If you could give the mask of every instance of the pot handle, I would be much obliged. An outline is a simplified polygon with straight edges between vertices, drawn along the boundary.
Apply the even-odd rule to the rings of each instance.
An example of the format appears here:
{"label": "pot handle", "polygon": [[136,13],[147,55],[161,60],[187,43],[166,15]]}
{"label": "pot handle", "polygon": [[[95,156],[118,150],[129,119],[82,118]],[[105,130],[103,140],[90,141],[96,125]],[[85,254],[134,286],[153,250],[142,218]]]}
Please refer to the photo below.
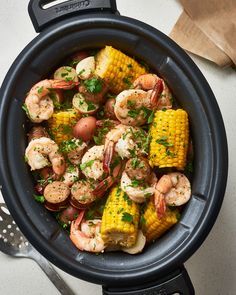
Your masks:
{"label": "pot handle", "polygon": [[[107,12],[116,14],[120,13],[117,11],[116,0],[66,0],[62,3],[60,3],[53,5],[53,2],[56,2],[56,0],[30,0],[28,7],[28,12],[36,32],[39,32],[47,26],[57,21],[64,19],[69,15],[73,15],[81,13],[94,12]],[[51,2],[51,6],[47,8],[46,5],[50,4]]]}
{"label": "pot handle", "polygon": [[189,276],[184,266],[182,267],[170,275],[166,277],[155,282],[143,284],[144,285],[129,286],[129,288],[111,287],[103,287],[103,295],[176,295],[194,295],[195,293],[194,288],[191,281]]}

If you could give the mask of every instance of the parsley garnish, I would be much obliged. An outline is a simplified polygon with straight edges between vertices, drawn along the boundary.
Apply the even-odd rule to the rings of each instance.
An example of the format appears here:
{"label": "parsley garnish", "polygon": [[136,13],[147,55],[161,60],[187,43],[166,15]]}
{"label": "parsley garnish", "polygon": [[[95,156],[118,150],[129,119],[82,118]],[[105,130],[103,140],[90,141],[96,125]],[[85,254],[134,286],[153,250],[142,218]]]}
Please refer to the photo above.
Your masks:
{"label": "parsley garnish", "polygon": [[92,102],[88,101],[86,101],[87,105],[87,111],[91,111],[96,109],[96,107]]}
{"label": "parsley garnish", "polygon": [[97,145],[101,145],[103,141],[105,136],[109,131],[108,127],[104,127],[106,128],[100,128],[99,127],[97,136],[93,136],[94,141],[96,144]]}
{"label": "parsley garnish", "polygon": [[142,214],[140,218],[140,223],[141,225],[145,225],[146,224],[146,220],[144,216]]}
{"label": "parsley garnish", "polygon": [[22,109],[26,112],[26,115],[30,118],[29,110],[28,109],[25,103],[22,105]]}
{"label": "parsley garnish", "polygon": [[175,158],[175,153],[171,152],[167,147],[166,151],[166,155],[173,158],[174,156]]}
{"label": "parsley garnish", "polygon": [[122,221],[128,222],[131,223],[133,222],[133,216],[130,214],[126,212],[123,212],[122,217]]}
{"label": "parsley garnish", "polygon": [[133,117],[131,118],[135,118],[139,115],[140,111],[139,109],[135,110],[129,110],[128,112],[128,116]]}
{"label": "parsley garnish", "polygon": [[127,105],[130,109],[131,108],[134,107],[136,103],[135,102],[135,101],[128,100]]}
{"label": "parsley garnish", "polygon": [[43,195],[39,195],[33,194],[33,196],[36,201],[40,203],[44,203],[45,201],[45,199]]}
{"label": "parsley garnish", "polygon": [[70,134],[72,131],[72,127],[68,125],[64,124],[60,125],[62,129],[62,133],[65,134]]}
{"label": "parsley garnish", "polygon": [[[128,205],[132,205],[132,201],[125,192],[123,196],[123,197],[125,201],[126,201]],[[118,195],[118,190],[117,193]]]}
{"label": "parsley garnish", "polygon": [[61,76],[62,78],[68,76],[68,73],[61,73]]}
{"label": "parsley garnish", "polygon": [[134,169],[139,167],[140,163],[140,160],[136,157],[132,159],[131,160],[131,165],[133,169],[134,167]]}
{"label": "parsley garnish", "polygon": [[135,179],[134,178],[131,182],[131,186],[134,187],[138,187],[140,184],[139,180]]}
{"label": "parsley garnish", "polygon": [[38,87],[38,94],[41,94],[43,90],[43,86],[42,85],[39,89]]}
{"label": "parsley garnish", "polygon": [[149,124],[153,122],[154,116],[154,111],[152,111],[148,118],[147,124],[148,123]]}
{"label": "parsley garnish", "polygon": [[188,162],[186,166],[186,170],[191,173],[193,172],[193,163],[192,162]]}
{"label": "parsley garnish", "polygon": [[162,137],[156,140],[156,143],[160,144],[166,147],[170,147],[174,145],[173,144],[168,142],[167,139],[169,138],[166,136],[162,136]]}
{"label": "parsley garnish", "polygon": [[83,170],[88,167],[91,167],[93,164],[95,160],[91,160],[82,164],[80,164],[80,169]]}
{"label": "parsley garnish", "polygon": [[101,92],[102,88],[102,83],[100,79],[96,78],[92,78],[87,80],[86,81],[85,79],[84,84],[89,92],[93,93],[97,93]]}
{"label": "parsley garnish", "polygon": [[129,76],[124,78],[123,79],[123,83],[125,84],[129,87],[133,86],[132,85],[132,83],[130,79],[133,77]]}
{"label": "parsley garnish", "polygon": [[83,69],[77,74],[79,75],[83,74],[85,71],[85,69]]}

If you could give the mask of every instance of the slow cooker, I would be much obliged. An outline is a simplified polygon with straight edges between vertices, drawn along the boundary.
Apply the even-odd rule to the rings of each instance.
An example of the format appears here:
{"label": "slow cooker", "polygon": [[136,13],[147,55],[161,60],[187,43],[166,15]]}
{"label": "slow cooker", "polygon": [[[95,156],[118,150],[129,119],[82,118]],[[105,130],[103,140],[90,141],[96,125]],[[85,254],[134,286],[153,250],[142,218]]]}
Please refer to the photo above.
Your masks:
{"label": "slow cooker", "polygon": [[[186,295],[194,294],[194,288],[183,264],[199,247],[207,236],[217,218],[223,199],[227,180],[228,160],[227,139],[221,114],[213,93],[203,75],[191,59],[179,46],[158,30],[140,21],[119,15],[115,0],[71,0],[45,8],[45,5],[53,1],[43,0],[30,0],[29,5],[29,13],[38,36],[26,46],[13,63],[6,76],[1,87],[0,98],[0,139],[0,181],[4,198],[10,212],[21,230],[33,246],[55,265],[70,274],[83,280],[102,285],[104,294],[172,294],[177,293]],[[56,68],[59,62],[79,50],[90,48],[100,48],[110,45],[128,54],[146,62],[150,68],[165,80],[171,89],[180,105],[188,112],[194,148],[194,172],[192,182],[192,197],[184,209],[179,223],[160,239],[146,248],[142,254],[134,255],[118,252],[109,252],[98,255],[78,251],[70,241],[67,233],[61,229],[50,213],[33,199],[34,185],[31,173],[23,158],[27,142],[26,133],[27,119],[22,109],[26,93],[35,83],[47,77],[51,70]]]}

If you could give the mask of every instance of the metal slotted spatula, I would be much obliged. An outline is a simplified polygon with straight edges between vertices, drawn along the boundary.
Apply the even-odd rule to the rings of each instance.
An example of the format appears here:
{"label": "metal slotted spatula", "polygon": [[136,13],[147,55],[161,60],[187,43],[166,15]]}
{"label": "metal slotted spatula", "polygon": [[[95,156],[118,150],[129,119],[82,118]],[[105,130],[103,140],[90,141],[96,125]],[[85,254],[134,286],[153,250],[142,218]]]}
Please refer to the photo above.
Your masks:
{"label": "metal slotted spatula", "polygon": [[8,210],[4,203],[0,203],[0,251],[8,255],[16,257],[20,257],[29,258],[35,260],[46,274],[52,282],[62,295],[76,295],[67,285],[62,279],[49,262],[30,244],[21,232],[15,223]]}

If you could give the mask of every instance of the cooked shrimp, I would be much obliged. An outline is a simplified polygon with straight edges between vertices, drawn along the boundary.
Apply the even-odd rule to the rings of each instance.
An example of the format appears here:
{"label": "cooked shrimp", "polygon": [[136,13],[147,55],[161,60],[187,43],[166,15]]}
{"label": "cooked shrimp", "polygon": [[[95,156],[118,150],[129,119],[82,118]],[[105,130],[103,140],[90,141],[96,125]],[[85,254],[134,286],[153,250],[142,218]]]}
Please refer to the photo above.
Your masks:
{"label": "cooked shrimp", "polygon": [[105,172],[109,172],[110,166],[114,152],[114,149],[115,145],[125,132],[128,128],[126,125],[119,124],[114,128],[112,129],[107,133],[105,138],[104,153],[103,168]]}
{"label": "cooked shrimp", "polygon": [[173,172],[162,176],[155,186],[154,203],[157,210],[158,215],[160,218],[164,214],[166,209],[166,205],[173,206],[180,206],[186,203],[190,199],[191,195],[191,186],[189,181],[187,177],[183,174],[179,172]]}
{"label": "cooked shrimp", "polygon": [[131,90],[125,90],[123,91],[116,97],[116,101],[114,107],[114,112],[118,120],[124,125],[137,126],[143,125],[146,121],[145,117],[144,116],[143,108],[151,109],[152,108],[151,104],[150,95],[151,94],[147,92],[142,90],[129,89]]}
{"label": "cooked shrimp", "polygon": [[117,118],[122,124],[134,126],[138,126],[142,125],[146,123],[148,119],[148,112],[157,109],[159,102],[160,95],[163,91],[163,83],[161,79],[153,80],[153,75],[150,74],[139,77],[139,81],[140,79],[144,80],[144,76],[146,79],[141,88],[138,86],[141,84],[137,83],[133,85],[140,89],[132,89],[123,91],[116,97],[116,101],[114,107],[114,112]]}
{"label": "cooked shrimp", "polygon": [[103,167],[105,172],[109,172],[110,163],[113,157],[114,152],[117,152],[122,159],[126,158],[130,158],[135,155],[145,155],[147,152],[148,141],[148,137],[145,131],[140,128],[120,124],[107,133],[105,140],[105,146],[104,163]]}
{"label": "cooked shrimp", "polygon": [[80,167],[82,171],[82,173],[88,178],[92,178],[90,179],[97,180],[102,179],[104,172],[103,168],[104,150],[104,145],[97,146],[95,145],[86,152],[82,158]]}
{"label": "cooked shrimp", "polygon": [[137,89],[141,89],[146,91],[148,90],[152,90],[159,79],[162,80],[159,78],[154,74],[148,73],[150,74],[144,74],[138,77],[133,83],[133,88]]}
{"label": "cooked shrimp", "polygon": [[125,192],[126,192],[130,199],[137,203],[141,203],[145,202],[147,198],[148,198],[154,194],[155,190],[154,186],[152,184],[156,179],[154,172],[150,175],[149,175],[151,182],[151,184],[147,183],[149,182],[144,182],[129,178],[129,177],[125,171],[122,173],[121,182],[121,189]]}
{"label": "cooked shrimp", "polygon": [[95,253],[103,252],[105,248],[105,245],[100,233],[101,225],[101,220],[97,219],[91,220],[83,220],[84,214],[85,211],[83,211],[79,214],[78,218],[71,223],[70,238],[71,240],[78,249],[82,251],[94,252]]}
{"label": "cooked shrimp", "polygon": [[160,83],[158,99],[156,107],[159,110],[172,108],[172,95],[169,89],[164,80],[158,77],[157,75],[153,74],[144,74],[139,77],[134,81],[133,86],[136,89],[141,89],[146,91],[154,89],[155,85],[159,82]]}
{"label": "cooked shrimp", "polygon": [[69,187],[73,185],[73,183],[74,183],[78,180],[79,176],[79,171],[78,167],[71,165],[67,167],[65,172],[62,177],[62,182],[68,185]]}
{"label": "cooked shrimp", "polygon": [[32,87],[27,96],[25,100],[25,104],[27,108],[28,114],[31,121],[35,123],[39,123],[45,120],[48,120],[52,115],[54,111],[54,107],[53,102],[49,95],[51,89],[69,89],[73,88],[76,84],[72,81],[56,80],[42,80]]}
{"label": "cooked shrimp", "polygon": [[93,191],[95,187],[93,184],[85,180],[79,180],[72,185],[71,190],[71,205],[75,206],[77,208],[83,208],[95,201],[97,197],[93,193]]}
{"label": "cooked shrimp", "polygon": [[58,146],[54,141],[49,138],[45,137],[41,137],[30,141],[25,151],[25,157],[28,163],[32,170],[42,169],[43,168],[52,165],[52,170],[53,168],[54,173],[60,176],[65,172],[66,167],[64,158],[58,151]]}
{"label": "cooked shrimp", "polygon": [[98,184],[93,191],[93,194],[99,197],[103,196],[111,186],[115,183],[119,181],[124,168],[124,162],[118,157],[116,158],[115,158],[111,166],[113,166],[112,169],[112,170],[109,175]]}

